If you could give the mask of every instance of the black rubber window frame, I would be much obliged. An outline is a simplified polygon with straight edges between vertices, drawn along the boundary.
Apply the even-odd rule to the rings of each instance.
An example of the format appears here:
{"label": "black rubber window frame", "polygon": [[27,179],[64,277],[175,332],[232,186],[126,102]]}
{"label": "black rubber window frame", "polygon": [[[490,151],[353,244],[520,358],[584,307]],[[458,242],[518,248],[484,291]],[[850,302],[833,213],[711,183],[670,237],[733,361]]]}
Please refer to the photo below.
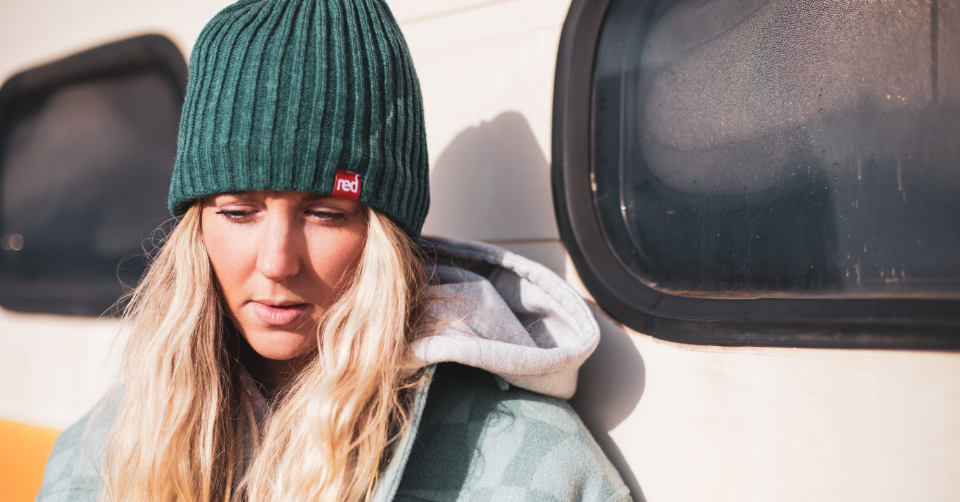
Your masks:
{"label": "black rubber window frame", "polygon": [[945,350],[960,350],[960,301],[945,299],[886,298],[878,299],[800,298],[726,298],[668,294],[645,285],[623,267],[603,236],[593,202],[591,171],[591,111],[594,62],[600,33],[610,0],[573,0],[561,34],[556,70],[553,107],[551,176],[556,216],[562,240],[584,285],[600,306],[620,322],[636,331],[669,341],[700,345]]}
{"label": "black rubber window frame", "polygon": [[[169,75],[176,84],[180,103],[185,95],[187,84],[187,64],[179,48],[166,36],[155,34],[146,34],[103,45],[17,74],[8,79],[0,88],[0,117],[4,116],[18,101],[35,95],[47,93],[61,86],[117,75],[128,74],[143,70],[159,70]],[[82,300],[60,298],[54,293],[27,300],[0,294],[0,307],[19,312],[96,317],[106,315],[118,315],[119,311],[116,297],[109,298],[93,295]],[[112,308],[104,309],[112,304]]]}

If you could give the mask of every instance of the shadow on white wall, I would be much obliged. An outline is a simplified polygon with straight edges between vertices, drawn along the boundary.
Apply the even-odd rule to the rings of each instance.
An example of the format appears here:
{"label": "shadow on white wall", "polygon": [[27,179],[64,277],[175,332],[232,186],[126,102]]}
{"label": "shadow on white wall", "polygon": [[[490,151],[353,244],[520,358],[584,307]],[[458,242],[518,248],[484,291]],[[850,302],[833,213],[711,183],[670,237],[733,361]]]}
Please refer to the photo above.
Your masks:
{"label": "shadow on white wall", "polygon": [[521,113],[510,111],[501,114],[492,120],[460,132],[434,162],[431,174],[431,208],[424,227],[424,233],[496,243],[515,241],[558,240],[559,236],[555,221],[551,191],[549,165],[527,121]]}
{"label": "shadow on white wall", "polygon": [[637,348],[621,325],[600,311],[596,305],[591,305],[601,330],[601,340],[596,350],[580,369],[577,392],[570,402],[625,481],[635,502],[645,501],[644,495],[635,476],[620,450],[608,433],[615,428],[629,416],[637,406],[644,391],[646,374],[644,362]]}

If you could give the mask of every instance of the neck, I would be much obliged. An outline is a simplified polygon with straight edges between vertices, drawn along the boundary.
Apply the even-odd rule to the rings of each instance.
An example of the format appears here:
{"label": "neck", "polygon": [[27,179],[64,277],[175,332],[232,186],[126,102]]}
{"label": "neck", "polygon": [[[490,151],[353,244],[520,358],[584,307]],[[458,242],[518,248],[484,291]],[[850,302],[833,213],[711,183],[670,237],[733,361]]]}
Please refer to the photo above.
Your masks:
{"label": "neck", "polygon": [[[257,361],[248,369],[253,377],[265,390],[271,400],[283,396],[309,360],[303,356],[294,359],[281,361],[268,359],[257,355]],[[312,353],[304,355],[312,358]]]}
{"label": "neck", "polygon": [[313,351],[295,358],[287,360],[275,360],[266,358],[257,353],[246,341],[242,336],[238,336],[240,347],[240,362],[250,375],[260,386],[269,401],[275,401],[286,393],[295,379],[317,355]]}

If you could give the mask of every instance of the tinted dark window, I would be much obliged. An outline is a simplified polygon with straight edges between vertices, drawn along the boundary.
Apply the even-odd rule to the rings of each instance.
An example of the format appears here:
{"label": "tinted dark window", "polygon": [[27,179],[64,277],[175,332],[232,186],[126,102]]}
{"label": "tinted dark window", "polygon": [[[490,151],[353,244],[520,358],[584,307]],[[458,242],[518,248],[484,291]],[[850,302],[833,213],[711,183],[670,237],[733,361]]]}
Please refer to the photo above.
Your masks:
{"label": "tinted dark window", "polygon": [[878,2],[694,0],[655,2],[613,0],[602,24],[596,55],[593,89],[592,176],[595,207],[604,237],[621,264],[641,282],[658,290],[683,294],[768,294],[861,296],[955,296],[960,290],[960,83],[960,4],[953,2]]}
{"label": "tinted dark window", "polygon": [[177,128],[183,97],[185,63],[172,43],[159,37],[142,37],[91,51],[12,78],[0,93],[0,304],[15,310],[100,315],[123,293],[121,282],[134,286],[143,270],[143,240],[167,218],[166,197],[175,156]]}

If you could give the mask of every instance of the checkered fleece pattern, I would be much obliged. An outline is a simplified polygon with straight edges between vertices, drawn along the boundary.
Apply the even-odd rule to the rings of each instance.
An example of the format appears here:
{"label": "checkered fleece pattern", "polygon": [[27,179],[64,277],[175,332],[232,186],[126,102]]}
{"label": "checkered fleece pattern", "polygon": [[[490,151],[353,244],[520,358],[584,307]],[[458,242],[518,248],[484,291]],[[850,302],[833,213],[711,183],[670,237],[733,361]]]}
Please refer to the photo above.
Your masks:
{"label": "checkered fleece pattern", "polygon": [[435,374],[411,453],[394,500],[403,502],[418,501],[440,502],[581,501],[611,502],[632,500],[624,483],[576,414],[566,402],[515,387],[509,387],[485,371],[453,364],[440,364]]}

